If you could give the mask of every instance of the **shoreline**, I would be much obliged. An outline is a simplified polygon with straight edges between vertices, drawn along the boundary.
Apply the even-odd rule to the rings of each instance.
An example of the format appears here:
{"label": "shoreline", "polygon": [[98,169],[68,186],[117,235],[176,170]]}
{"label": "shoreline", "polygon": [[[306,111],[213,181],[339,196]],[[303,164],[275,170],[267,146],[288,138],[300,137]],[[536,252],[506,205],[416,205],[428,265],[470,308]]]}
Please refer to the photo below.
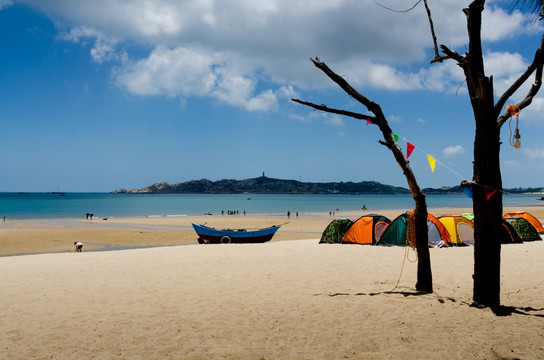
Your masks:
{"label": "shoreline", "polygon": [[[87,220],[79,218],[39,219],[8,219],[4,222],[0,222],[0,257],[52,253],[74,252],[73,244],[76,240],[84,243],[83,251],[113,251],[155,247],[197,244],[197,236],[190,223],[204,224],[218,228],[262,228],[274,225],[282,225],[271,242],[312,239],[319,240],[323,231],[333,219],[344,218],[355,220],[364,214],[373,213],[373,211],[338,211],[332,216],[327,212],[313,212],[294,214],[288,219],[285,214],[218,215],[144,217],[130,217]],[[428,211],[435,216],[472,212],[472,208],[429,208]],[[544,205],[527,207],[527,210],[542,222],[544,219]],[[377,211],[391,220],[406,211],[401,209]],[[516,207],[505,207],[504,212],[523,209]]]}

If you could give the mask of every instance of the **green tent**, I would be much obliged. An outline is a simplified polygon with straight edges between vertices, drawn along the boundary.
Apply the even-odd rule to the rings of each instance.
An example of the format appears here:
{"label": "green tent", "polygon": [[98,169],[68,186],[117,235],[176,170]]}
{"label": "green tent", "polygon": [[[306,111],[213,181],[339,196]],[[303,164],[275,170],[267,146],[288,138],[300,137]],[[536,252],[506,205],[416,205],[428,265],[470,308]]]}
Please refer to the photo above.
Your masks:
{"label": "green tent", "polygon": [[536,228],[525,219],[520,217],[509,217],[505,219],[515,230],[521,239],[521,241],[529,241],[542,240]]}
{"label": "green tent", "polygon": [[[409,235],[409,219],[414,216],[413,213],[405,213],[400,215],[387,226],[378,241],[378,245],[395,246],[407,246]],[[427,220],[428,242],[429,247],[447,247],[452,245],[451,242],[449,233],[446,228],[436,217],[429,213],[428,212]]]}
{"label": "green tent", "polygon": [[392,221],[384,231],[381,236],[378,244],[383,245],[387,245],[406,246],[406,237],[408,225],[408,214],[402,214]]}
{"label": "green tent", "polygon": [[349,219],[335,219],[327,226],[323,233],[319,243],[342,243],[344,236],[349,229],[353,225],[353,221]]}
{"label": "green tent", "polygon": [[471,221],[475,220],[474,219],[474,214],[472,213],[463,213],[459,215]]}
{"label": "green tent", "polygon": [[[502,220],[502,228],[503,236],[500,242],[504,244],[517,243],[522,243],[524,239],[523,240],[524,235],[520,233],[520,230],[516,229],[507,218]],[[464,213],[460,215],[474,222],[474,214],[470,213]],[[537,231],[536,235],[539,237],[536,239],[541,239]]]}

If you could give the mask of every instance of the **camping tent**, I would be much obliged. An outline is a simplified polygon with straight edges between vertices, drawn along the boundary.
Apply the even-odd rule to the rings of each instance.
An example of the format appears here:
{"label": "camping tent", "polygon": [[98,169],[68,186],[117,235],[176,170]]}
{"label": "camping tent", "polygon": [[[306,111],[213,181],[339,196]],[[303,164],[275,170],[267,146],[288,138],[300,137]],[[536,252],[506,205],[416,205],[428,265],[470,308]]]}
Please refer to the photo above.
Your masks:
{"label": "camping tent", "polygon": [[[409,240],[408,231],[409,233],[410,223],[414,217],[413,213],[405,213],[400,215],[390,223],[384,231],[377,244],[386,245],[406,246]],[[450,236],[447,230],[441,222],[429,212],[427,219],[428,229],[428,245],[431,247],[439,247],[448,246],[451,244],[450,240]]]}
{"label": "camping tent", "polygon": [[354,223],[349,219],[335,219],[327,226],[323,233],[319,243],[342,243],[344,236],[349,229]]}
{"label": "camping tent", "polygon": [[[505,244],[514,243],[520,243],[524,242],[514,227],[503,218],[502,221],[502,226],[503,224],[502,230],[504,231],[504,235],[501,243]],[[464,213],[459,215],[473,221],[475,215],[468,213]],[[469,245],[474,245],[474,243],[466,243]]]}
{"label": "camping tent", "polygon": [[503,229],[505,232],[505,236],[503,236],[503,238],[501,242],[503,244],[518,243],[522,243],[523,242],[521,238],[518,234],[514,227],[508,222],[504,219],[502,219]]}
{"label": "camping tent", "polygon": [[356,244],[366,244],[375,245],[386,227],[391,221],[387,217],[375,214],[368,214],[370,215],[365,215],[356,220],[346,233],[343,240],[343,243]]}
{"label": "camping tent", "polygon": [[460,215],[444,215],[439,217],[439,221],[444,225],[448,232],[450,236],[451,244],[455,246],[474,245],[474,226],[473,222],[469,220],[465,217]]}
{"label": "camping tent", "polygon": [[524,219],[528,221],[535,228],[538,233],[542,233],[544,232],[544,228],[539,220],[531,214],[523,211],[514,211],[506,214],[502,217],[505,219],[512,217],[519,217]]}
{"label": "camping tent", "polygon": [[508,217],[504,219],[507,222],[512,226],[520,237],[522,241],[529,241],[542,240],[537,230],[529,221],[522,217],[512,216],[513,217]]}

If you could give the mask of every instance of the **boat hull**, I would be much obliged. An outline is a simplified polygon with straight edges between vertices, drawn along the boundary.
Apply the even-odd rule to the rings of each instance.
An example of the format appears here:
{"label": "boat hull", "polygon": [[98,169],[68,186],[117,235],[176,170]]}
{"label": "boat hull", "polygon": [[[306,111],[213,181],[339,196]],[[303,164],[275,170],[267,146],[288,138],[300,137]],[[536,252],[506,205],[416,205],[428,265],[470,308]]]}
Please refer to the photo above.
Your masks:
{"label": "boat hull", "polygon": [[192,225],[199,237],[198,239],[199,243],[262,243],[270,241],[280,226],[273,226],[268,228],[256,230],[220,230],[202,225],[193,224]]}

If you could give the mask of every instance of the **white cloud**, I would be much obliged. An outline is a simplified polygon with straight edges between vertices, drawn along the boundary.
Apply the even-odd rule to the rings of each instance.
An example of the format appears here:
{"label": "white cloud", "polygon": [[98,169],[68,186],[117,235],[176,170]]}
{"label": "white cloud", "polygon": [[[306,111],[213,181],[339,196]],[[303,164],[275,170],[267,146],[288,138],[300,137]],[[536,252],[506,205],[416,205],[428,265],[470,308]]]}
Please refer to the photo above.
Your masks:
{"label": "white cloud", "polygon": [[[491,52],[484,55],[484,60],[487,74],[493,75],[493,79],[494,89],[497,96],[501,96],[519,77],[527,68],[528,64],[523,58],[521,54],[505,52]],[[526,93],[527,87],[520,91],[520,93]]]}
{"label": "white cloud", "polygon": [[530,123],[539,125],[544,126],[544,96],[536,96],[533,100],[531,104],[520,113],[520,126],[523,127],[525,122],[529,122]]}
{"label": "white cloud", "polygon": [[518,11],[514,11],[513,13],[508,13],[504,10],[496,6],[489,6],[484,9],[482,16],[482,40],[495,42],[501,40],[513,37],[524,31],[524,27],[528,21],[527,17]]}
{"label": "white cloud", "polygon": [[302,122],[310,122],[310,121],[309,117],[305,117],[297,114],[289,114],[289,118]]}
{"label": "white cloud", "polygon": [[148,58],[124,65],[115,75],[118,84],[131,93],[138,95],[153,95],[166,94],[171,97],[179,95],[189,96],[206,94],[215,84],[219,75],[213,70],[214,60],[214,55],[192,49],[159,47],[150,54]]}
{"label": "white cloud", "polygon": [[113,38],[108,38],[100,32],[88,27],[79,27],[71,30],[69,33],[65,34],[63,38],[68,41],[77,42],[84,41],[84,39],[89,38],[94,39],[94,46],[91,48],[90,53],[92,57],[96,62],[101,63],[121,58],[125,54],[117,54],[115,47],[118,41]]}
{"label": "white cloud", "polygon": [[342,117],[335,115],[333,115],[327,119],[327,123],[334,126],[345,126],[345,123]]}
{"label": "white cloud", "polygon": [[540,159],[544,159],[544,149],[542,148],[538,148],[540,149],[523,149],[524,154],[530,158],[537,159],[542,160]]}
{"label": "white cloud", "polygon": [[[307,58],[317,55],[355,86],[396,91],[428,90],[454,92],[464,81],[463,73],[453,61],[432,65],[428,64],[432,44],[427,17],[422,4],[412,11],[400,14],[389,11],[370,1],[338,0],[331,1],[302,0],[294,2],[290,0],[247,1],[243,0],[155,0],[121,1],[99,0],[84,2],[69,0],[44,1],[38,0],[20,0],[50,15],[69,41],[92,42],[90,53],[93,59],[100,63],[116,61],[115,82],[131,93],[141,95],[192,96],[209,96],[225,103],[251,110],[275,109],[281,100],[286,98],[286,91],[295,95],[297,89],[335,86],[324,76],[319,76]],[[430,4],[439,43],[463,53],[467,43],[466,20],[459,0],[444,0]],[[485,9],[482,32],[484,40],[496,42],[528,31],[527,21],[520,12],[508,13],[493,3]],[[524,59],[513,53],[492,53],[487,66],[501,74],[495,80],[499,86],[517,73]],[[396,0],[382,0],[381,5],[397,8],[401,7]],[[139,48],[132,54],[126,56],[124,44]],[[269,88],[261,88],[262,79]]]}
{"label": "white cloud", "polygon": [[0,0],[0,10],[4,8],[12,5],[12,1],[10,0]]}
{"label": "white cloud", "polygon": [[404,122],[402,118],[402,117],[395,115],[391,115],[388,117],[388,121],[392,123],[402,123]]}
{"label": "white cloud", "polygon": [[456,146],[449,146],[442,150],[443,156],[447,158],[450,157],[458,155],[464,153],[465,150],[464,150],[463,146],[459,145],[454,145]]}
{"label": "white cloud", "polygon": [[245,106],[248,111],[267,111],[271,109],[276,108],[277,104],[277,99],[275,95],[272,90],[267,90],[248,100]]}
{"label": "white cloud", "polygon": [[[270,89],[265,90],[255,95],[256,87],[256,80],[251,77],[251,71],[245,75],[239,67],[235,65],[236,61],[229,61],[229,56],[225,54],[209,52],[204,50],[180,47],[172,48],[161,46],[152,51],[148,58],[125,64],[116,70],[115,77],[117,84],[133,94],[142,96],[149,95],[165,95],[172,97],[207,96],[230,105],[244,108],[249,111],[267,111],[277,107],[278,99],[276,93]],[[282,97],[294,93],[291,87],[281,87],[278,92]]]}
{"label": "white cloud", "polygon": [[518,161],[510,160],[506,160],[502,162],[503,164],[504,165],[511,168],[515,168],[519,166],[520,165]]}

